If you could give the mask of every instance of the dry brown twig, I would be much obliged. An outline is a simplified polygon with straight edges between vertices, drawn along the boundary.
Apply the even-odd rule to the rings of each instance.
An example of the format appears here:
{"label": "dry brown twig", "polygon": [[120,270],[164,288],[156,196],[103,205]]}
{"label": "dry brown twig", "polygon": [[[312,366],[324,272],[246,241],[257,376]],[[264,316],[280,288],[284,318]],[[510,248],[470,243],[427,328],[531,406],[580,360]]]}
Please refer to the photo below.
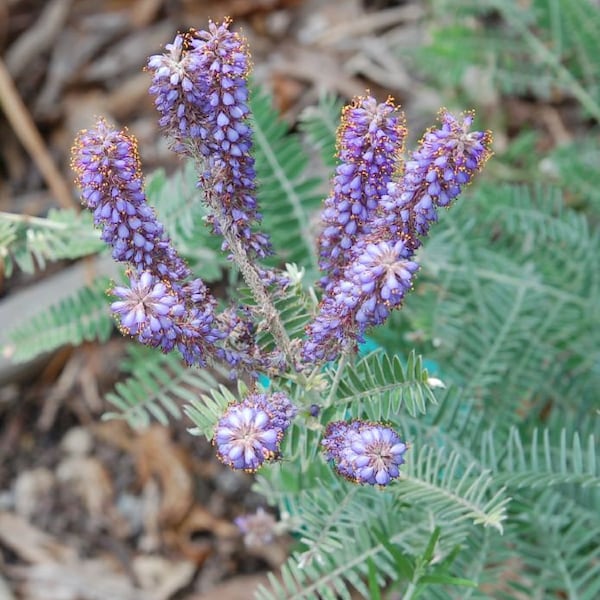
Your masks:
{"label": "dry brown twig", "polygon": [[64,208],[74,208],[76,204],[70,189],[63,176],[55,164],[27,108],[24,103],[4,62],[0,58],[0,103],[15,133],[34,161],[56,200]]}

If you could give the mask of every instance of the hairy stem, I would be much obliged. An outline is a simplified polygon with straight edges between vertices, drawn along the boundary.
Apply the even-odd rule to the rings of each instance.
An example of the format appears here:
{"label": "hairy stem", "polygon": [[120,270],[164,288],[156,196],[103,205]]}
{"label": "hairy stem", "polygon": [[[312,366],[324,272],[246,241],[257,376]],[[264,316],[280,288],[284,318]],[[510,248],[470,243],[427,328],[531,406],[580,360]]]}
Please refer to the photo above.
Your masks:
{"label": "hairy stem", "polygon": [[271,298],[255,265],[250,262],[246,250],[238,237],[232,233],[233,229],[228,218],[222,214],[217,201],[212,197],[209,191],[205,189],[205,199],[219,227],[231,253],[232,257],[239,269],[246,283],[250,289],[269,330],[279,347],[283,352],[291,369],[294,371],[298,362],[289,337],[280,318],[279,313],[273,303]]}

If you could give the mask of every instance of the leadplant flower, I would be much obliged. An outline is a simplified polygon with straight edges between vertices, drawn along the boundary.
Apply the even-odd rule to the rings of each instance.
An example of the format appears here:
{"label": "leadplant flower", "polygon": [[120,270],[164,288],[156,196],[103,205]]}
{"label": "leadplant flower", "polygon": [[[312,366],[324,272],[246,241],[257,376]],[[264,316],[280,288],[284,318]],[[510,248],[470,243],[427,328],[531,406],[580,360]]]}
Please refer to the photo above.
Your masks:
{"label": "leadplant flower", "polygon": [[403,178],[389,183],[381,202],[382,210],[374,227],[374,235],[380,237],[392,236],[404,239],[409,247],[415,249],[420,246],[422,237],[427,235],[430,225],[438,219],[438,207],[448,207],[463,189],[483,167],[490,155],[491,133],[487,131],[470,131],[474,115],[468,112],[459,119],[444,109],[440,114],[441,127],[433,127],[427,131],[405,165]]}
{"label": "leadplant flower", "polygon": [[273,461],[279,457],[281,441],[297,410],[286,395],[282,393],[277,393],[269,397],[263,394],[250,394],[240,404],[231,404],[216,426],[213,441],[217,449],[217,455],[220,460],[231,468],[254,472],[265,462]]}
{"label": "leadplant flower", "polygon": [[[469,113],[460,120],[446,111],[441,112],[441,127],[429,129],[403,168],[401,176],[384,177],[380,185],[369,187],[371,207],[366,224],[357,226],[360,220],[348,221],[351,214],[361,215],[360,203],[351,204],[340,194],[333,194],[327,201],[323,213],[325,221],[350,222],[353,234],[342,237],[343,257],[338,268],[331,269],[325,280],[325,290],[315,318],[306,328],[307,337],[302,346],[302,359],[306,364],[334,360],[345,351],[355,351],[368,328],[383,323],[392,310],[401,306],[404,296],[411,288],[413,275],[419,267],[413,254],[429,230],[429,225],[437,219],[437,208],[448,206],[484,165],[490,154],[491,136],[489,132],[469,131],[474,117]],[[371,153],[358,156],[352,168],[360,173],[371,167]],[[387,148],[399,173],[400,165],[398,155],[404,136],[397,136],[395,149]],[[321,246],[339,230],[339,223],[337,227],[327,226],[321,238]],[[348,157],[342,146],[339,153],[340,161]],[[393,138],[387,134],[382,137],[391,145]],[[389,171],[389,163],[384,162],[384,172]],[[354,212],[350,206],[359,206]]]}
{"label": "leadplant flower", "polygon": [[322,443],[326,459],[332,461],[337,472],[348,480],[362,484],[385,486],[400,475],[399,468],[405,461],[404,456],[407,450],[407,446],[393,429],[382,424],[365,421],[356,420],[349,422],[341,421],[331,422],[327,427]]}
{"label": "leadplant flower", "polygon": [[[370,328],[384,322],[392,310],[400,307],[418,269],[415,252],[437,216],[437,208],[448,206],[483,166],[489,155],[490,134],[471,130],[472,114],[457,118],[443,110],[439,127],[430,129],[404,164],[405,119],[391,97],[381,104],[371,96],[357,97],[344,109],[337,133],[338,164],[322,214],[322,231],[318,237],[322,294],[315,317],[307,325],[305,338],[290,340],[272,294],[287,291],[291,279],[256,262],[272,251],[268,237],[257,229],[261,218],[258,211],[247,79],[250,71],[250,57],[244,37],[230,29],[229,19],[220,24],[210,22],[207,31],[190,30],[166,45],[164,53],[150,57],[147,67],[152,76],[150,91],[159,114],[159,124],[174,151],[195,162],[201,196],[209,211],[207,221],[239,268],[254,297],[253,305],[233,305],[218,311],[217,302],[202,280],[194,275],[176,251],[146,199],[136,141],[127,131],[115,129],[102,119],[78,136],[73,152],[73,162],[84,205],[91,210],[114,259],[127,265],[128,284],[114,286],[112,310],[122,332],[165,352],[177,350],[188,365],[204,366],[215,360],[230,365],[233,376],[243,370],[253,389],[260,370],[276,378],[272,393],[247,393],[240,402],[231,402],[214,425],[212,441],[219,459],[231,468],[251,472],[282,457],[282,441],[305,400],[299,391],[294,402],[282,391],[307,385],[303,419],[322,419],[310,385],[324,363],[352,353]],[[355,483],[386,486],[399,477],[408,445],[386,424],[356,419],[349,422],[335,421],[326,425],[320,446],[337,473]],[[263,328],[269,329],[276,347],[266,353],[257,342]]]}
{"label": "leadplant flower", "polygon": [[76,181],[81,191],[81,199],[84,206],[93,212],[95,224],[102,228],[102,238],[112,249],[114,261],[128,263],[139,273],[146,271],[172,281],[181,281],[192,273],[173,247],[161,224],[146,199],[137,144],[137,140],[125,130],[119,130],[100,117],[93,128],[81,131],[77,137],[72,152],[72,167],[76,175]]}

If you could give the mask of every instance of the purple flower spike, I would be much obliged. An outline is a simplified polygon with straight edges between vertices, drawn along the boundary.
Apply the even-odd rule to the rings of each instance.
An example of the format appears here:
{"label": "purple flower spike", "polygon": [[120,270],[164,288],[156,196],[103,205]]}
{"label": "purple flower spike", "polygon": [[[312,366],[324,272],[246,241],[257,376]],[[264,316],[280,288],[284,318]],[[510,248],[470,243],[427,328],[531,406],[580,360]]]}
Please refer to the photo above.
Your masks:
{"label": "purple flower spike", "polygon": [[[393,309],[400,306],[418,266],[411,258],[437,216],[437,207],[448,206],[483,166],[490,155],[491,136],[489,132],[469,131],[474,117],[469,113],[459,120],[445,110],[441,114],[441,127],[429,129],[406,165],[398,182],[392,179],[401,169],[394,148],[400,148],[404,135],[403,121],[398,117],[393,121],[391,115],[393,104],[377,105],[369,98],[363,103],[349,107],[344,114],[345,124],[340,131],[340,157],[347,160],[338,167],[332,195],[327,200],[323,217],[327,225],[321,237],[321,266],[326,275],[321,281],[325,289],[317,316],[306,328],[307,337],[302,346],[302,360],[309,365],[337,358],[342,350],[355,348],[368,327],[381,324]],[[358,117],[357,110],[375,106],[381,118],[369,122],[368,132],[377,142],[360,156],[353,156],[350,150],[359,148],[358,141],[373,138],[350,135],[366,123]],[[379,179],[368,170],[378,164],[385,174]],[[371,164],[370,160],[377,155],[380,159]]]}
{"label": "purple flower spike", "polygon": [[362,484],[386,486],[394,479],[399,478],[399,468],[404,462],[404,457],[407,447],[394,430],[382,424],[356,420],[349,423],[341,421],[329,423],[322,444],[326,459],[332,461],[338,473],[351,481]]}
{"label": "purple flower spike", "polygon": [[279,455],[279,446],[282,435],[281,430],[273,424],[271,417],[261,408],[242,403],[231,405],[227,410],[216,426],[213,443],[217,448],[217,456],[225,464],[235,469],[240,469],[250,472],[254,472],[266,461],[271,461]]}
{"label": "purple flower spike", "polygon": [[178,35],[172,44],[167,45],[165,54],[149,57],[148,68],[154,76],[150,90],[160,114],[159,124],[173,141],[173,148],[204,164],[198,180],[213,214],[208,217],[215,233],[235,236],[252,256],[263,257],[271,252],[269,237],[252,229],[262,219],[257,209],[254,161],[252,154],[252,131],[248,122],[249,113],[247,80],[250,67],[250,57],[245,41],[240,35],[229,30],[231,20],[226,20],[220,25],[210,22],[208,31],[191,31],[184,35]]}
{"label": "purple flower spike", "polygon": [[190,272],[186,264],[178,255],[146,200],[136,140],[125,131],[120,131],[110,126],[101,117],[93,129],[80,131],[72,151],[72,167],[76,174],[82,197],[82,203],[93,212],[95,224],[102,227],[102,239],[112,247],[112,256],[116,261],[130,263],[139,274],[145,271],[175,281],[189,276]]}
{"label": "purple flower spike", "polygon": [[418,264],[408,258],[410,253],[403,242],[393,243],[382,241],[377,243],[369,243],[364,249],[345,270],[333,289],[323,298],[318,315],[307,327],[307,336],[302,349],[303,360],[308,363],[312,363],[336,359],[343,347],[352,346],[363,339],[366,328],[380,324],[386,319],[392,309],[399,307],[407,291],[411,288],[413,274],[418,270]]}
{"label": "purple flower spike", "polygon": [[402,237],[413,250],[420,246],[419,236],[426,236],[431,223],[437,221],[437,207],[448,207],[462,190],[483,167],[490,155],[491,132],[469,131],[473,121],[473,115],[468,113],[460,120],[444,110],[440,115],[441,127],[430,129],[424,136],[419,146],[405,166],[404,174],[400,181],[388,183],[387,193],[382,199],[382,216],[375,228],[379,230],[379,235]]}
{"label": "purple flower spike", "polygon": [[322,218],[325,227],[319,239],[320,251],[320,267],[326,274],[320,281],[326,291],[332,288],[348,261],[348,257],[357,240],[369,232],[381,198],[394,173],[398,169],[406,131],[404,117],[390,98],[384,103],[378,104],[372,96],[354,98],[354,102],[343,109],[341,124],[337,131],[339,164],[333,181],[332,190],[325,202]]}

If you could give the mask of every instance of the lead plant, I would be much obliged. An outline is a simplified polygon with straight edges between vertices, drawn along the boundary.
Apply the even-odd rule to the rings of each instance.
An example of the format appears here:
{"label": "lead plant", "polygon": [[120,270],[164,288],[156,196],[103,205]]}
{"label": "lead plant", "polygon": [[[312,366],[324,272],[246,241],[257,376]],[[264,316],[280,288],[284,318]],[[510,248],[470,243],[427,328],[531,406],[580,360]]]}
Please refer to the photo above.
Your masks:
{"label": "lead plant", "polygon": [[[112,311],[123,333],[167,353],[177,349],[191,369],[224,362],[241,383],[242,396],[233,400],[230,393],[221,393],[221,412],[216,414],[198,400],[189,413],[199,415],[221,461],[232,468],[253,472],[271,462],[272,483],[277,486],[279,471],[308,472],[313,468],[286,437],[293,428],[296,436],[312,435],[312,459],[356,485],[375,486],[378,494],[403,495],[402,464],[419,460],[419,448],[411,448],[396,429],[398,418],[385,422],[367,418],[369,406],[350,415],[335,400],[346,371],[370,327],[382,324],[410,290],[419,267],[416,251],[438,216],[438,209],[449,206],[489,158],[490,133],[471,130],[473,115],[455,116],[445,110],[440,113],[440,124],[428,130],[408,159],[404,161],[405,118],[391,97],[381,104],[371,96],[357,97],[343,111],[337,135],[338,165],[321,215],[322,225],[318,238],[320,298],[305,317],[305,335],[292,335],[276,307],[279,299],[295,295],[308,303],[312,297],[294,278],[260,262],[272,253],[269,236],[261,230],[248,85],[250,59],[245,39],[230,29],[230,20],[220,24],[210,23],[208,31],[191,31],[178,35],[162,54],[150,57],[147,68],[152,77],[150,91],[160,116],[159,123],[173,150],[195,164],[199,197],[208,210],[208,224],[238,268],[255,301],[251,304],[220,309],[210,290],[177,253],[153,209],[146,202],[135,138],[100,119],[94,127],[80,134],[73,150],[73,162],[84,205],[90,209],[115,260],[126,264],[126,282],[112,287]],[[261,389],[257,379],[262,372],[271,377],[269,389]],[[273,342],[267,351],[261,339],[267,329]],[[314,445],[322,447],[321,458],[314,456]]]}

